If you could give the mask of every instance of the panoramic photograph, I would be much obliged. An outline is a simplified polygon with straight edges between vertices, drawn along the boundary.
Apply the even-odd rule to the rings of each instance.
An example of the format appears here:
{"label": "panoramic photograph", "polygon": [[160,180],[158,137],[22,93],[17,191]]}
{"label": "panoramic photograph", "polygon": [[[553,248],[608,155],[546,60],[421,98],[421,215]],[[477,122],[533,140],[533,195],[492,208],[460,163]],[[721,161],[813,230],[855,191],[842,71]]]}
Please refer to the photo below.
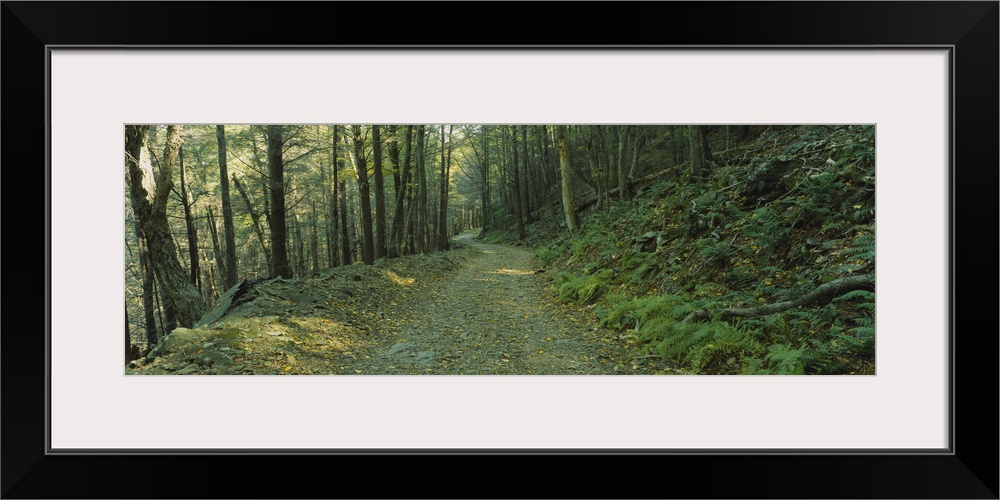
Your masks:
{"label": "panoramic photograph", "polygon": [[640,124],[130,124],[124,126],[124,371],[126,375],[453,375],[875,375],[875,125]]}

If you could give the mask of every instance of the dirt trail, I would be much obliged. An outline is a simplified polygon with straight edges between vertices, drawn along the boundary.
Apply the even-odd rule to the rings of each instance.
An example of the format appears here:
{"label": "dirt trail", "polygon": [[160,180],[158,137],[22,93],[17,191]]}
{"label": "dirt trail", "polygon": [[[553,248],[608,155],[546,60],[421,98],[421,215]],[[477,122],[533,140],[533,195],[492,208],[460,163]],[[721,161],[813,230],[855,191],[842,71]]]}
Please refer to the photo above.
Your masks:
{"label": "dirt trail", "polygon": [[398,321],[382,325],[376,333],[376,345],[366,351],[369,358],[360,357],[347,371],[359,370],[363,373],[508,374],[608,374],[632,372],[623,343],[614,332],[600,328],[592,311],[558,303],[547,288],[552,277],[533,266],[533,256],[529,251],[512,247],[475,242],[470,231],[455,238],[460,243],[475,248],[480,253],[451,276],[429,288],[414,302],[386,312]]}
{"label": "dirt trail", "polygon": [[383,375],[387,374],[512,375],[556,374],[563,375],[652,373],[650,367],[632,365],[625,335],[600,327],[592,309],[559,303],[551,289],[554,272],[541,272],[529,250],[473,241],[475,232],[466,232],[455,239],[456,251],[395,259],[372,266],[345,266],[316,277],[271,281],[258,287],[217,321],[198,329],[178,329],[164,339],[144,362],[130,368],[126,373],[165,374],[316,374]]}

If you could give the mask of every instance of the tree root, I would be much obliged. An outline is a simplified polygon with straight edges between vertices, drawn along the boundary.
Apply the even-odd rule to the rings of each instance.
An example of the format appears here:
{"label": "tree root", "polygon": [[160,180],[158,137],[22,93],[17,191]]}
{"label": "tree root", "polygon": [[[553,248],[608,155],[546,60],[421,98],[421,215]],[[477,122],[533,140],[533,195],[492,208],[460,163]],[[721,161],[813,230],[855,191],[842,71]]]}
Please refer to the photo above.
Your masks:
{"label": "tree root", "polygon": [[[810,304],[823,300],[831,300],[837,296],[856,290],[866,289],[874,291],[875,285],[875,273],[840,278],[820,286],[799,298],[794,300],[747,308],[729,308],[723,309],[716,314],[721,318],[761,316],[781,312],[796,307]],[[698,320],[706,319],[713,315],[711,310],[703,309],[688,314],[680,323],[682,324]]]}

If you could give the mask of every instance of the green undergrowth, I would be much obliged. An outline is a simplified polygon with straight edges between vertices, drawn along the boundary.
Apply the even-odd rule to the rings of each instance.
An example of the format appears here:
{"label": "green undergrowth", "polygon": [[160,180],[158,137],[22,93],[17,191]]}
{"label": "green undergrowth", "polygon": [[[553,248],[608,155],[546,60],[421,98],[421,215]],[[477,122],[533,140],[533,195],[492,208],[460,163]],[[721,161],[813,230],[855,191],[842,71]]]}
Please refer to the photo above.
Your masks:
{"label": "green undergrowth", "polygon": [[[539,240],[535,253],[542,265],[557,269],[553,291],[562,301],[592,306],[604,326],[630,334],[639,355],[654,357],[694,374],[872,374],[875,370],[875,297],[872,291],[858,290],[830,299],[767,315],[721,318],[718,313],[725,308],[747,308],[793,300],[834,279],[875,272],[875,171],[874,126],[813,127],[764,129],[742,146],[719,155],[702,178],[693,178],[682,165],[629,200],[592,208],[582,214],[583,227],[573,235],[552,230],[553,238]],[[655,232],[656,242],[642,249],[633,238]],[[690,313],[706,309],[708,319],[683,321]],[[502,231],[495,232],[497,241],[503,241]]]}

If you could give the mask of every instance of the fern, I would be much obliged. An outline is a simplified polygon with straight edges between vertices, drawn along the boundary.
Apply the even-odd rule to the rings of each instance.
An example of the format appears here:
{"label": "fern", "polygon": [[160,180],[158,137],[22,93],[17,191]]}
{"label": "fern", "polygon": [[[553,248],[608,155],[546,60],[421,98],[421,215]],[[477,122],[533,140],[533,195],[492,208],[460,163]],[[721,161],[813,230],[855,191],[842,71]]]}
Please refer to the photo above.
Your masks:
{"label": "fern", "polygon": [[781,344],[774,344],[769,350],[765,358],[769,362],[774,366],[774,370],[779,374],[804,374],[804,365],[801,358],[803,357],[804,349],[793,349],[788,346]]}
{"label": "fern", "polygon": [[845,250],[844,254],[851,259],[861,259],[869,261],[875,261],[875,249],[876,243],[874,234],[869,233],[858,237],[854,240],[852,246]]}

